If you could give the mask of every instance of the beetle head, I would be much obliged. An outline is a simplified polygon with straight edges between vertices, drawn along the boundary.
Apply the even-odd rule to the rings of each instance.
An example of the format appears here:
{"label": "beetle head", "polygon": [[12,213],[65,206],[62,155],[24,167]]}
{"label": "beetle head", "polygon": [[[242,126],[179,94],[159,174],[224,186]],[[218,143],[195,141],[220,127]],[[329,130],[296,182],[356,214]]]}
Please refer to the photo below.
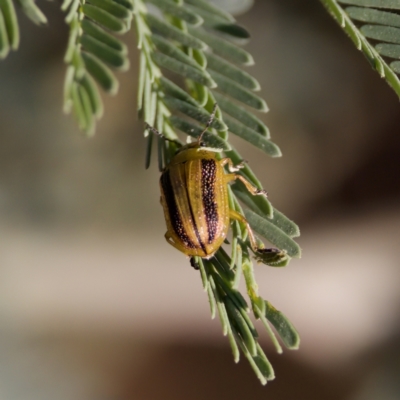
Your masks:
{"label": "beetle head", "polygon": [[221,148],[208,147],[206,143],[202,140],[196,140],[195,142],[189,143],[177,149],[176,154],[183,152],[190,149],[198,149],[199,151],[203,150],[216,153],[220,153],[224,150]]}

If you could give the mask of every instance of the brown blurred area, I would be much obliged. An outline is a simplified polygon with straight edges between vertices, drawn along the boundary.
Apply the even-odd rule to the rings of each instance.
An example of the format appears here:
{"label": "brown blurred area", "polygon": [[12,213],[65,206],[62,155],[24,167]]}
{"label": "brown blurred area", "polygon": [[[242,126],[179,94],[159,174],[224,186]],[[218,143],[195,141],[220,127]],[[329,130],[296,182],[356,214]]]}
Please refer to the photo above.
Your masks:
{"label": "brown blurred area", "polygon": [[281,159],[271,159],[239,140],[231,138],[262,181],[275,207],[300,224],[303,258],[282,269],[255,266],[261,295],[285,313],[299,330],[302,340],[300,350],[276,355],[260,324],[261,342],[276,370],[276,379],[262,387],[244,358],[235,366],[226,337],[222,337],[219,319],[212,321],[200,278],[183,256],[164,241],[165,226],[159,201],[157,165],[145,171],[143,126],[136,117],[137,59],[134,32],[125,36],[131,48],[131,71],[118,75],[121,85],[118,97],[105,97],[105,114],[93,139],[87,139],[79,133],[74,119],[62,114],[63,57],[68,33],[58,3],[40,3],[51,24],[45,28],[36,27],[20,14],[21,48],[0,64],[0,399],[11,400],[87,400],[230,399],[387,400],[400,398],[399,312],[400,308],[399,231],[400,104],[396,95],[373,70],[318,2],[259,0],[238,20],[251,31],[252,39],[247,48],[257,60],[251,71],[259,80],[271,112],[262,116],[284,155]]}

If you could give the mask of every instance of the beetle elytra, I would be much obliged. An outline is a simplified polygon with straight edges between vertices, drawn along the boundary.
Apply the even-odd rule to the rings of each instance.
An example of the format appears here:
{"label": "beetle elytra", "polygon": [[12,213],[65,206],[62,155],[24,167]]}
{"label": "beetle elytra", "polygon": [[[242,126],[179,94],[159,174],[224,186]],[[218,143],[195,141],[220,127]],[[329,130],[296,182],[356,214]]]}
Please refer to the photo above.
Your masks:
{"label": "beetle elytra", "polygon": [[[266,196],[266,192],[255,187],[241,175],[236,173],[243,165],[234,166],[230,158],[217,159],[216,154],[217,149],[206,148],[201,140],[203,135],[210,126],[214,118],[217,104],[215,104],[209,120],[204,130],[199,136],[196,142],[182,146],[162,172],[160,179],[161,200],[167,227],[165,237],[168,243],[183,253],[191,257],[196,256],[209,259],[219,249],[227,236],[231,220],[236,220],[246,225],[252,250],[259,254],[273,252],[277,249],[269,249],[259,248],[251,228],[243,215],[229,208],[228,195],[228,184],[237,179],[241,181],[252,195],[262,195]],[[155,134],[162,135],[154,128],[147,125],[147,129],[152,130]],[[225,172],[224,166],[228,166],[229,173]]]}

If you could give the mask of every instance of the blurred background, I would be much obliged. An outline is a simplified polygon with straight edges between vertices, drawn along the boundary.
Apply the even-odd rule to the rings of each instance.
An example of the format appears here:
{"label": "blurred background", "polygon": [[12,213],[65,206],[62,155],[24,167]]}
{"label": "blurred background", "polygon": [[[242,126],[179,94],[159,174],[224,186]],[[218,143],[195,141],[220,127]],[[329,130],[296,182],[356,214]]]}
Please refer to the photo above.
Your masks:
{"label": "blurred background", "polygon": [[391,400],[400,398],[400,271],[399,267],[400,189],[400,105],[397,96],[371,68],[318,1],[255,0],[253,7],[237,19],[252,32],[252,39],[247,47],[257,62],[250,72],[260,81],[270,112],[262,117],[285,156],[273,160],[239,139],[231,138],[262,181],[274,206],[300,225],[303,256],[284,269],[255,266],[261,295],[287,315],[301,333],[301,350],[276,355],[260,324],[261,343],[276,370],[276,379],[263,388],[244,358],[236,366],[218,320],[210,320],[208,301],[198,275],[183,256],[164,241],[165,225],[159,201],[157,165],[145,171],[143,127],[136,117],[137,55],[134,33],[125,35],[131,49],[131,70],[118,76],[121,88],[117,97],[105,97],[105,114],[93,139],[82,137],[73,118],[62,114],[63,58],[68,32],[58,3],[39,2],[51,24],[40,29],[20,14],[21,49],[0,63],[0,400],[65,400],[252,399]]}

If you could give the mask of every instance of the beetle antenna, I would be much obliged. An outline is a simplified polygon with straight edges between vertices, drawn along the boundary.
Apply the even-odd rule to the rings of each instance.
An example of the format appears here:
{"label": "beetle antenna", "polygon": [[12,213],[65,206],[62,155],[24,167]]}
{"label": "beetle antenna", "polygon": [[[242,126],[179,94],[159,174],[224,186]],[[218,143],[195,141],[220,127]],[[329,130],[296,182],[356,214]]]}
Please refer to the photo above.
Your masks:
{"label": "beetle antenna", "polygon": [[146,122],[145,123],[145,129],[148,130],[152,131],[154,133],[162,138],[165,138],[165,136],[155,128],[150,125]]}
{"label": "beetle antenna", "polygon": [[203,136],[208,129],[211,125],[214,119],[215,119],[215,115],[218,104],[216,102],[213,107],[212,113],[211,114],[209,120],[208,120],[204,130],[201,132],[198,138],[198,144],[200,144]]}
{"label": "beetle antenna", "polygon": [[160,132],[155,128],[150,125],[146,122],[145,123],[145,129],[148,130],[149,130],[160,137],[167,141],[172,142],[176,144],[180,147],[183,145],[177,140],[167,138],[165,135]]}

